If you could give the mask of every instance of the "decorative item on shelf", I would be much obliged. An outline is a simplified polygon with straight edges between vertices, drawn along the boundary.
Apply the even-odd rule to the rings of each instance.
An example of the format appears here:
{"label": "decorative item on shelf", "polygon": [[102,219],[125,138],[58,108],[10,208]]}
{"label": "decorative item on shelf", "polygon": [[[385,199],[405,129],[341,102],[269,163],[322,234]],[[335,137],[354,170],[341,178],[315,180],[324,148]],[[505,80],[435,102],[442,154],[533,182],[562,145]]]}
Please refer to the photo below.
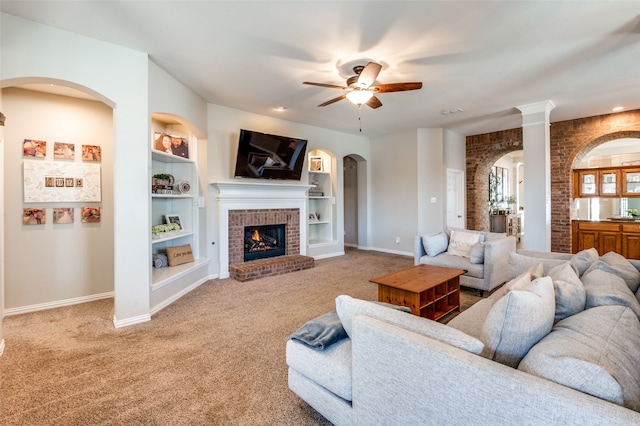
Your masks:
{"label": "decorative item on shelf", "polygon": [[178,229],[183,229],[181,221],[179,215],[173,214],[165,214],[163,218],[165,224],[172,224],[176,225],[180,228]]}
{"label": "decorative item on shelf", "polygon": [[166,194],[170,195],[173,194],[173,190],[174,178],[172,174],[159,173],[161,174],[154,174],[152,180],[152,193],[157,194]]}
{"label": "decorative item on shelf", "polygon": [[179,182],[177,186],[178,190],[181,194],[188,194],[191,188],[189,181],[183,180]]}
{"label": "decorative item on shelf", "polygon": [[637,218],[638,216],[638,209],[628,209],[627,212],[628,217],[631,218]]}
{"label": "decorative item on shelf", "polygon": [[316,212],[309,212],[309,221],[311,222],[315,222],[319,221],[319,214]]}
{"label": "decorative item on shelf", "polygon": [[324,193],[320,187],[309,188],[309,196],[316,197],[320,197],[324,196]]}
{"label": "decorative item on shelf", "polygon": [[169,223],[165,224],[156,225],[152,226],[152,238],[155,239],[167,238],[180,232],[182,228],[179,224],[173,223]]}
{"label": "decorative item on shelf", "polygon": [[160,268],[167,267],[169,266],[168,261],[167,255],[162,253],[157,253],[159,254],[153,254],[152,257],[152,265],[156,268]]}
{"label": "decorative item on shelf", "polygon": [[322,172],[323,170],[323,166],[322,157],[320,156],[311,156],[309,160],[309,170],[312,171],[318,171]]}

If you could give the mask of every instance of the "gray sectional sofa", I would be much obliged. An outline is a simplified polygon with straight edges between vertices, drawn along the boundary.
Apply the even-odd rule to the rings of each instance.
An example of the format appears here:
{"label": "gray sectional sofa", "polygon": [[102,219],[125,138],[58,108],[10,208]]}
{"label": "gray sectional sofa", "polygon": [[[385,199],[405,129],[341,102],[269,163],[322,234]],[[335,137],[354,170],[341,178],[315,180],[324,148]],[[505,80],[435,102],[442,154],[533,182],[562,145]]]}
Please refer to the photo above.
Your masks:
{"label": "gray sectional sofa", "polygon": [[[516,251],[516,237],[508,237],[503,233],[496,233],[449,228],[445,231],[428,235],[416,236],[414,240],[414,265],[425,264],[466,270],[465,274],[460,277],[460,285],[479,290],[481,295],[492,290],[506,282],[509,254]],[[462,249],[452,250],[452,238],[453,232],[464,235],[477,235],[477,241],[472,241],[467,250]]]}
{"label": "gray sectional sofa", "polygon": [[485,425],[508,424],[551,425],[640,425],[640,301],[640,261],[630,261],[614,255],[599,257],[591,250],[574,255],[531,252],[509,254],[509,282],[444,325],[381,305],[343,295],[336,298],[336,313],[346,337],[319,351],[293,338],[286,345],[290,389],[335,425],[415,424],[426,425]]}

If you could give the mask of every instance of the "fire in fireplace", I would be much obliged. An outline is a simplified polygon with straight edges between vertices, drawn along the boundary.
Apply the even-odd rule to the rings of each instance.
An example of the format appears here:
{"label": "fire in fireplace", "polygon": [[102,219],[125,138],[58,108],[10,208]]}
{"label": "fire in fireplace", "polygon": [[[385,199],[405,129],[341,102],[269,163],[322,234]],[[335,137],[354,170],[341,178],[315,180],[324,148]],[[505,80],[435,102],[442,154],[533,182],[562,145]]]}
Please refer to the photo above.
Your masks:
{"label": "fire in fireplace", "polygon": [[244,262],[248,261],[285,255],[286,251],[285,224],[278,224],[274,225],[246,226],[244,230]]}

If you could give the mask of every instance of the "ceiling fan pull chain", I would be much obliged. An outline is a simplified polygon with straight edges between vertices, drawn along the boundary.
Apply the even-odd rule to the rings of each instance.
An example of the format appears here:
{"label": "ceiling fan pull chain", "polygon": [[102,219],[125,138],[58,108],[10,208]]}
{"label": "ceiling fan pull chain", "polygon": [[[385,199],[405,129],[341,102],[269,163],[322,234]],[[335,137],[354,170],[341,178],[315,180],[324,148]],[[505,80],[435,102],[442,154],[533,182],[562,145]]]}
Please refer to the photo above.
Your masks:
{"label": "ceiling fan pull chain", "polygon": [[362,104],[359,104],[358,107],[358,113],[359,127],[359,131],[362,132],[362,125],[361,116]]}

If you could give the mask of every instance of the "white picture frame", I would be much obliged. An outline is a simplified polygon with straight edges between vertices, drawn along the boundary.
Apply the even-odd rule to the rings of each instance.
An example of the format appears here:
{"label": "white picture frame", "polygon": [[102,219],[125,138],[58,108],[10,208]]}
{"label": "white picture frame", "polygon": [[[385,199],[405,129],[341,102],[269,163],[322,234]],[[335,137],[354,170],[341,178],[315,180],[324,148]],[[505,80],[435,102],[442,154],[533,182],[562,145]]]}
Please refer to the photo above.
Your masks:
{"label": "white picture frame", "polygon": [[180,228],[181,230],[184,229],[179,215],[175,214],[165,214],[163,218],[165,224],[169,224],[171,223],[176,224],[181,227]]}

